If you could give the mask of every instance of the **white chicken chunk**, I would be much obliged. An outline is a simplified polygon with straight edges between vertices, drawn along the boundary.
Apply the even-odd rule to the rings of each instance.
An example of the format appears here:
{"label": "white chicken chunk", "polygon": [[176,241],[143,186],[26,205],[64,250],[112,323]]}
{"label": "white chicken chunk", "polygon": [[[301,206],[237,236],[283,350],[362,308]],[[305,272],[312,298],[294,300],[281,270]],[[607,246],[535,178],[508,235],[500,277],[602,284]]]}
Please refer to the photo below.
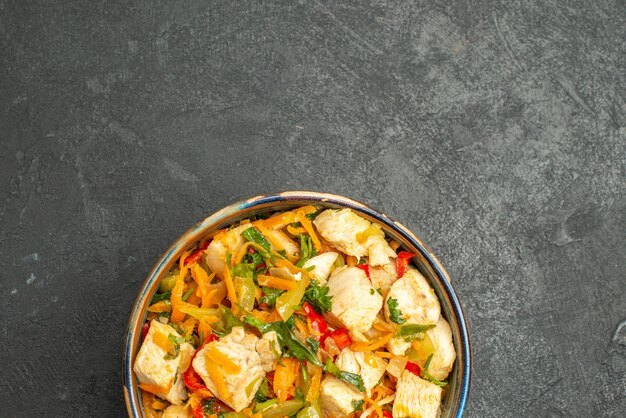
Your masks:
{"label": "white chicken chunk", "polygon": [[354,340],[361,341],[367,341],[362,334],[369,330],[382,306],[383,300],[381,295],[373,289],[364,271],[356,267],[343,267],[334,271],[328,280],[327,287],[329,288],[328,295],[332,297],[331,322],[338,322],[348,329]]}
{"label": "white chicken chunk", "polygon": [[380,228],[349,209],[336,210],[330,209],[321,213],[315,218],[314,223],[321,236],[333,246],[346,254],[358,257],[368,256],[369,264],[373,266],[389,264],[391,258],[395,258],[397,255],[385,240],[384,234]]}
{"label": "white chicken chunk", "polygon": [[175,329],[168,325],[152,320],[149,331],[135,359],[133,369],[140,384],[152,385],[162,390],[156,395],[167,400],[173,404],[180,405],[187,394],[186,388],[183,382],[182,374],[187,368],[195,350],[191,344],[185,342],[179,345],[179,354],[174,358],[166,359],[168,352],[163,348],[155,343],[155,339],[169,341],[169,335],[176,339],[181,337]]}
{"label": "white chicken chunk", "polygon": [[192,418],[193,416],[189,408],[185,406],[173,405],[167,407],[163,412],[162,418]]}
{"label": "white chicken chunk", "polygon": [[389,264],[373,267],[370,268],[370,277],[372,284],[376,289],[380,289],[383,295],[387,295],[392,284],[396,281],[397,277],[396,264],[394,263],[389,263]]}
{"label": "white chicken chunk", "polygon": [[234,257],[239,250],[244,245],[246,241],[240,234],[252,226],[250,223],[241,225],[226,232],[222,235],[215,238],[209,245],[205,254],[205,259],[212,272],[216,273],[217,276],[223,279],[223,272],[226,262],[227,254],[229,253]]}
{"label": "white chicken chunk", "polygon": [[275,331],[270,331],[265,334],[257,342],[255,348],[261,359],[261,365],[265,372],[273,371],[276,367],[277,354],[279,357],[282,352],[277,335]]}
{"label": "white chicken chunk", "polygon": [[324,417],[329,418],[337,418],[349,416],[354,410],[353,401],[359,401],[364,399],[364,395],[352,386],[332,376],[326,376],[322,382],[320,388],[320,398]]}
{"label": "white chicken chunk", "polygon": [[[198,352],[192,364],[195,370],[201,377],[207,386],[217,397],[236,411],[239,412],[249,405],[262,382],[265,372],[262,366],[262,360],[255,348],[259,338],[252,334],[245,334],[243,327],[233,327],[231,333],[225,337],[208,344]],[[209,350],[216,350],[227,357],[238,367],[239,371],[235,373],[229,372],[218,365],[218,371],[224,381],[226,391],[219,392],[216,384],[212,379],[208,367],[214,367],[213,363],[208,365],[206,356]]]}
{"label": "white chicken chunk", "polygon": [[438,417],[442,394],[442,389],[438,386],[419,377],[407,370],[405,370],[398,381],[396,387],[396,395],[393,407],[392,414],[393,418],[434,418]]}
{"label": "white chicken chunk", "polygon": [[456,352],[453,344],[451,330],[447,321],[443,317],[439,317],[436,327],[426,332],[434,348],[433,356],[430,363],[428,371],[436,380],[445,380],[452,369],[456,356]]}
{"label": "white chicken chunk", "polygon": [[393,299],[397,301],[397,307],[402,313],[402,318],[408,323],[427,325],[436,323],[440,315],[440,303],[434,291],[426,279],[414,268],[409,268],[406,272],[403,277],[395,281],[391,286],[385,302],[385,315],[389,320],[390,314],[389,300]]}
{"label": "white chicken chunk", "polygon": [[335,252],[326,252],[311,258],[304,263],[303,268],[307,270],[313,267],[313,268],[310,272],[311,277],[316,280],[319,285],[322,286],[326,285],[328,277],[332,270],[334,264],[339,254]]}
{"label": "white chicken chunk", "polygon": [[403,337],[394,337],[386,344],[386,348],[387,348],[389,352],[396,356],[405,356],[406,352],[411,346],[411,341],[407,342]]}
{"label": "white chicken chunk", "polygon": [[368,353],[369,357],[366,362],[366,354],[363,352],[355,352],[346,347],[339,355],[336,360],[336,365],[342,370],[360,375],[362,379],[368,395],[369,396],[373,387],[376,386],[385,372],[387,366],[387,362],[381,358]]}

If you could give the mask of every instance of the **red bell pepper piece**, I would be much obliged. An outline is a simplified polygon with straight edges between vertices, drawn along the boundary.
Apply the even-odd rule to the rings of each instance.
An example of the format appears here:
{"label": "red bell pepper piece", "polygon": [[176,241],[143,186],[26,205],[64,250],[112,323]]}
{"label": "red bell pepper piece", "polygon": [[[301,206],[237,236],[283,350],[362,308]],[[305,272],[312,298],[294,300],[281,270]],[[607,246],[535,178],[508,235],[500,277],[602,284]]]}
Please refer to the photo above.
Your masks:
{"label": "red bell pepper piece", "polygon": [[150,322],[147,322],[143,324],[142,329],[142,342],[144,341],[149,331],[150,327]]}
{"label": "red bell pepper piece", "polygon": [[409,362],[407,362],[404,369],[415,375],[419,377],[421,376],[421,369],[419,365],[415,363]]}
{"label": "red bell pepper piece", "polygon": [[199,351],[207,344],[211,342],[216,340],[217,338],[214,334],[210,334],[203,343],[194,354],[189,365],[188,369],[184,372],[183,376],[183,380],[185,384],[191,391],[195,391],[200,389],[209,391],[200,376],[193,368],[192,363],[196,356]]}
{"label": "red bell pepper piece", "polygon": [[371,283],[370,270],[370,266],[367,264],[360,264],[356,265],[356,267],[364,271],[367,277],[370,281]]}
{"label": "red bell pepper piece", "polygon": [[204,252],[208,247],[210,243],[210,240],[207,240],[204,244],[199,247],[199,248],[186,258],[184,264],[186,265],[191,264],[197,262],[201,259],[202,255]]}
{"label": "red bell pepper piece", "polygon": [[392,418],[392,414],[387,410],[383,410],[383,417],[386,418]]}
{"label": "red bell pepper piece", "polygon": [[324,335],[328,331],[328,326],[326,321],[323,316],[317,313],[309,302],[305,302],[302,306],[306,313],[309,320],[311,324],[311,328],[320,336]]}
{"label": "red bell pepper piece", "polygon": [[408,265],[410,261],[415,255],[415,254],[404,251],[398,253],[396,261],[397,277],[400,278],[406,273]]}
{"label": "red bell pepper piece", "polygon": [[329,333],[323,338],[324,340],[328,337],[332,338],[339,349],[340,350],[349,346],[353,343],[348,332],[345,328],[339,328]]}

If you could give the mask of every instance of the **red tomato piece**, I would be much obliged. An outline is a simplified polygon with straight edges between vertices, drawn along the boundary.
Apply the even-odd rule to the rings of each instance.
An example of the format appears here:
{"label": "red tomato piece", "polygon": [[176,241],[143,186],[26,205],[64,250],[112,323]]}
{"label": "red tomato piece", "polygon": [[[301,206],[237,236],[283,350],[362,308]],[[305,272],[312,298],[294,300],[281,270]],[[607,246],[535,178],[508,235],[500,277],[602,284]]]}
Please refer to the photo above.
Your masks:
{"label": "red tomato piece", "polygon": [[353,343],[348,332],[345,328],[340,328],[327,334],[327,335],[324,339],[328,337],[332,338],[339,349],[340,350],[349,346]]}
{"label": "red tomato piece", "polygon": [[367,277],[370,281],[371,283],[370,270],[370,266],[367,264],[359,264],[355,266],[365,272]]}
{"label": "red tomato piece", "polygon": [[149,331],[150,327],[150,322],[147,322],[143,324],[142,329],[142,342],[144,341]]}
{"label": "red tomato piece", "polygon": [[202,255],[204,252],[208,247],[210,243],[210,239],[209,241],[207,241],[195,251],[190,255],[186,258],[184,264],[186,265],[191,264],[197,262],[201,259]]}

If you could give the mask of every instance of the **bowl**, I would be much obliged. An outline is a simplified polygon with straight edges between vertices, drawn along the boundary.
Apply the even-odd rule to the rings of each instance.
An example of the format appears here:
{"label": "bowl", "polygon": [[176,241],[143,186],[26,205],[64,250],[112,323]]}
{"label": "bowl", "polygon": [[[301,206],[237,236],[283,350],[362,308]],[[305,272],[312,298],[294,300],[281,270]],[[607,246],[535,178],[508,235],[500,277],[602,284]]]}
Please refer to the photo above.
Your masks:
{"label": "bowl", "polygon": [[439,261],[429,248],[414,234],[402,224],[360,202],[341,196],[325,193],[301,191],[291,191],[268,195],[258,196],[232,204],[216,212],[193,226],[176,240],[162,255],[144,282],[132,310],[126,334],[126,342],[123,359],[124,396],[129,416],[135,418],[143,417],[140,392],[137,379],[132,370],[133,362],[140,345],[141,329],[146,317],[146,310],[163,277],[170,269],[183,252],[195,246],[203,237],[232,223],[259,213],[285,210],[304,205],[314,205],[326,208],[349,208],[372,222],[380,224],[387,235],[400,243],[407,250],[416,254],[412,261],[420,271],[429,281],[441,301],[442,314],[450,324],[457,357],[453,370],[450,374],[446,397],[442,404],[442,417],[461,417],[466,407],[470,388],[471,368],[471,348],[468,328],[461,305],[453,289],[449,276]]}

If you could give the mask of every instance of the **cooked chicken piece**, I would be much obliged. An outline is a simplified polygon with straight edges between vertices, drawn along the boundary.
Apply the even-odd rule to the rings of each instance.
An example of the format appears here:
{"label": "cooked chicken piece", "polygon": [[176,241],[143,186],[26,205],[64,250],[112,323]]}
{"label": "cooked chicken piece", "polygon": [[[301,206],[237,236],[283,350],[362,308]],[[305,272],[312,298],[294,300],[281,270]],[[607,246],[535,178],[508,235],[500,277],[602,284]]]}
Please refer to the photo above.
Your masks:
{"label": "cooked chicken piece", "polygon": [[162,418],[192,418],[193,416],[189,408],[185,406],[171,405],[163,411]]}
{"label": "cooked chicken piece", "polygon": [[339,355],[336,360],[336,364],[341,370],[361,375],[362,379],[368,395],[369,396],[373,387],[376,386],[386,370],[387,364],[385,360],[370,353],[359,352],[355,352],[346,347]]}
{"label": "cooked chicken piece", "polygon": [[332,297],[332,308],[329,316],[332,322],[338,322],[348,329],[353,339],[357,341],[366,341],[363,333],[369,330],[382,306],[383,299],[381,295],[373,289],[364,271],[356,267],[343,267],[334,271],[327,283],[329,290],[328,295]]}
{"label": "cooked chicken piece", "polygon": [[[208,344],[198,352],[193,362],[194,369],[201,377],[207,386],[218,398],[238,412],[242,410],[249,405],[262,382],[265,372],[262,366],[262,359],[254,348],[259,340],[254,334],[245,334],[243,327],[233,327],[232,332],[219,340]],[[215,356],[215,351],[220,356],[226,356],[229,360],[230,366],[226,366],[226,362],[215,361],[206,356]],[[217,384],[213,379],[217,375],[224,385],[226,390],[218,390],[219,380]],[[232,371],[233,363],[236,369]]]}
{"label": "cooked chicken piece", "polygon": [[404,338],[400,337],[394,337],[388,342],[386,346],[389,352],[396,356],[405,356],[406,352],[411,346],[411,342],[407,342]]}
{"label": "cooked chicken piece", "polygon": [[330,209],[321,213],[315,218],[314,223],[320,235],[334,247],[345,253],[359,258],[365,256],[369,257],[369,264],[373,266],[389,264],[390,258],[394,258],[398,255],[389,246],[384,237],[384,233],[377,224],[373,224],[355,213],[349,209],[336,210]]}
{"label": "cooked chicken piece", "polygon": [[370,267],[370,276],[373,287],[382,291],[383,297],[387,295],[391,286],[397,279],[396,263],[392,262],[392,263],[374,267]]}
{"label": "cooked chicken piece", "polygon": [[332,270],[334,264],[340,254],[333,252],[326,252],[311,258],[303,264],[303,268],[308,270],[309,268],[314,267],[310,272],[311,277],[317,281],[318,285],[322,286],[326,285],[328,277]]}
{"label": "cooked chicken piece", "polygon": [[364,399],[364,395],[351,385],[329,375],[325,377],[320,386],[320,398],[324,417],[329,418],[337,418],[349,416],[354,410],[353,401],[359,401]]}
{"label": "cooked chicken piece", "polygon": [[185,342],[179,345],[179,354],[174,358],[165,360],[168,351],[162,347],[163,343],[170,344],[169,339],[170,334],[174,338],[181,338],[180,334],[172,327],[155,320],[152,320],[149,331],[135,359],[133,369],[138,379],[139,383],[153,386],[159,389],[158,396],[176,405],[180,405],[188,393],[183,382],[182,374],[187,368],[195,350],[191,344]]}
{"label": "cooked chicken piece", "polygon": [[423,379],[405,370],[398,381],[396,387],[396,395],[393,407],[392,414],[394,418],[434,418],[438,417],[442,394],[442,389],[438,386]]}
{"label": "cooked chicken piece", "polygon": [[397,307],[402,313],[402,318],[408,323],[428,325],[436,323],[440,315],[440,303],[434,291],[426,279],[414,268],[409,268],[406,272],[403,277],[395,281],[392,285],[385,301],[385,314],[388,319],[390,318],[389,300],[393,298],[397,301]]}
{"label": "cooked chicken piece", "polygon": [[253,226],[248,223],[232,229],[220,236],[218,235],[209,245],[206,251],[205,256],[206,263],[217,276],[223,279],[223,272],[226,262],[227,254],[229,253],[234,257],[242,246],[245,244],[246,240],[242,237],[241,233],[251,227]]}
{"label": "cooked chicken piece", "polygon": [[265,334],[257,342],[255,348],[261,359],[263,369],[267,372],[274,370],[276,366],[277,355],[281,355],[282,351],[275,331],[270,331]]}
{"label": "cooked chicken piece", "polygon": [[427,333],[434,348],[433,356],[430,363],[428,371],[436,380],[445,380],[452,369],[456,356],[456,352],[453,344],[451,330],[447,321],[442,317],[440,317],[435,328],[431,329]]}

